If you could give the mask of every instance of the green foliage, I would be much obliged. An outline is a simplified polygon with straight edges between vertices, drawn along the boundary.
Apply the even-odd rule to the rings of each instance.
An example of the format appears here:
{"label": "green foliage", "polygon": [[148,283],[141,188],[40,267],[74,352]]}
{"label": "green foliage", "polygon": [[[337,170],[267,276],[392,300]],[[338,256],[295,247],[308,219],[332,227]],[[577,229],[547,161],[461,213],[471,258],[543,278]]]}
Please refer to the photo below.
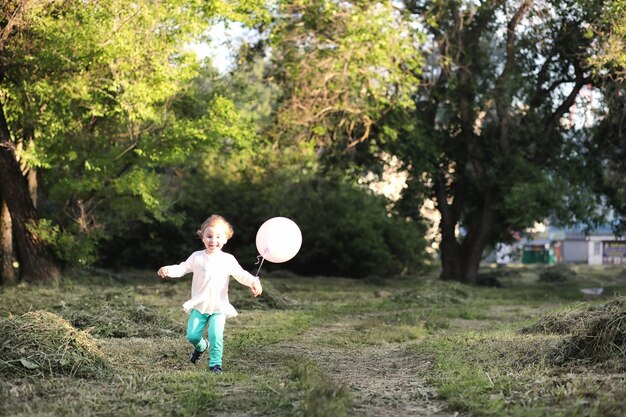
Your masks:
{"label": "green foliage", "polygon": [[[265,9],[257,2],[190,1],[182,3],[178,1],[66,2],[45,2],[25,10],[2,42],[3,104],[13,141],[21,146],[20,159],[29,168],[38,170],[44,216],[51,222],[46,228],[52,233],[48,237],[64,260],[71,262],[89,262],[94,259],[94,250],[101,239],[114,237],[126,230],[128,222],[173,219],[168,213],[175,196],[176,167],[182,165],[189,154],[225,147],[246,147],[251,143],[253,131],[248,121],[241,119],[231,101],[208,89],[197,90],[194,83],[202,70],[193,53],[184,46],[198,39],[215,18],[239,16],[252,11],[261,21]],[[87,248],[80,254],[77,248]]]}
{"label": "green foliage", "polygon": [[626,6],[623,1],[615,0],[604,3],[602,18],[591,26],[588,30],[587,36],[592,37],[597,37],[599,40],[599,52],[590,57],[591,64],[601,73],[606,73],[609,77],[621,79],[622,81],[626,80]]}
{"label": "green foliage", "polygon": [[511,232],[524,230],[538,220],[550,217],[565,223],[583,222],[595,226],[607,213],[593,185],[597,177],[595,170],[604,163],[588,159],[589,132],[581,128],[572,112],[583,88],[594,81],[594,75],[586,60],[595,53],[595,44],[600,38],[585,36],[585,29],[598,22],[600,8],[613,2],[476,2],[404,1],[406,17],[417,30],[429,34],[422,47],[423,57],[422,77],[414,95],[416,109],[405,115],[392,115],[396,120],[397,140],[380,141],[380,146],[399,157],[408,169],[410,176],[405,195],[409,203],[399,205],[405,213],[411,206],[416,219],[415,201],[435,200],[443,220],[440,224],[443,242],[442,262],[447,279],[460,279],[454,269],[474,280],[480,261],[478,255],[488,246],[511,239]]}
{"label": "green foliage", "polygon": [[626,106],[626,84],[624,80],[613,80],[611,74],[607,74],[603,80],[604,102],[606,109],[606,116],[589,131],[593,139],[586,144],[586,156],[589,161],[592,189],[613,209],[612,226],[617,234],[626,235],[626,135],[622,127],[624,122],[624,110]]}
{"label": "green foliage", "polygon": [[77,226],[72,225],[67,229],[63,229],[58,225],[47,219],[40,219],[36,227],[31,228],[38,237],[49,244],[54,250],[61,260],[70,264],[87,265],[98,259],[94,236],[86,236],[80,233]]}
{"label": "green foliage", "polygon": [[333,181],[314,180],[309,183],[305,183],[289,192],[290,198],[284,204],[291,206],[292,216],[301,226],[305,240],[302,251],[293,263],[294,271],[305,274],[336,275],[354,277],[395,274],[410,271],[415,271],[423,260],[425,245],[422,226],[399,218],[386,215],[385,200],[381,197],[376,197],[361,189]]}
{"label": "green foliage", "polygon": [[213,19],[244,17],[250,23],[267,19],[267,9],[259,2],[190,1],[182,3],[177,1],[67,2],[45,2],[20,9],[14,14],[3,6],[3,17],[14,20],[2,42],[3,105],[13,140],[21,146],[20,158],[27,168],[38,170],[45,219],[38,227],[45,241],[52,245],[58,256],[68,263],[89,263],[98,258],[97,248],[101,239],[111,239],[129,229],[129,222],[157,220],[179,222],[180,218],[167,212],[175,198],[176,180],[175,168],[192,153],[210,152],[214,149],[249,146],[254,137],[251,123],[242,119],[230,100],[212,91],[211,85],[198,89],[197,79],[211,80],[211,74],[201,68],[193,52],[181,47],[199,38]]}
{"label": "green foliage", "polygon": [[623,405],[620,398],[623,389],[612,384],[599,372],[578,374],[576,370],[561,370],[547,366],[542,362],[555,342],[554,337],[538,336],[530,338],[500,332],[493,334],[480,334],[472,333],[462,336],[448,336],[429,341],[422,347],[437,353],[437,364],[431,380],[439,388],[439,392],[452,407],[468,411],[477,416],[546,416],[560,415],[619,416]]}
{"label": "green foliage", "polygon": [[[486,246],[510,240],[514,230],[522,230],[549,216],[565,223],[585,222],[596,225],[606,213],[593,185],[597,174],[587,175],[601,165],[586,162],[586,131],[567,125],[564,119],[583,85],[592,81],[592,74],[585,60],[593,54],[596,36],[590,38],[586,30],[598,21],[602,7],[614,8],[611,2],[486,3],[425,1],[387,2],[279,1],[276,18],[265,37],[243,57],[259,58],[262,47],[271,45],[271,65],[266,67],[266,79],[281,86],[274,116],[262,118],[267,136],[273,139],[278,150],[288,143],[306,143],[317,149],[320,163],[330,172],[339,170],[357,178],[367,171],[381,172],[385,155],[398,155],[410,176],[402,200],[393,211],[418,220],[421,215],[418,210],[425,200],[438,198],[437,207],[450,213],[444,216],[447,236],[454,236],[458,227],[464,232],[457,241],[446,242],[446,247],[460,247],[458,270],[477,272],[479,257],[471,254],[481,253]],[[577,81],[570,96],[568,83]]]}
{"label": "green foliage", "polygon": [[278,17],[271,29],[272,66],[270,75],[281,83],[282,95],[276,113],[276,124],[269,136],[289,141],[312,140],[317,146],[326,150],[351,148],[369,138],[372,131],[384,114],[394,107],[413,107],[412,96],[421,59],[414,47],[419,34],[410,30],[409,25],[401,19],[392,1],[366,2],[298,1],[286,0],[278,2]]}
{"label": "green foliage", "polygon": [[[619,74],[623,8],[619,2],[546,2],[521,10],[522,21],[513,22],[519,3],[415,1],[395,2],[281,0],[270,6],[255,0],[72,2],[30,2],[0,39],[0,93],[13,140],[24,168],[37,168],[41,187],[39,235],[67,262],[88,263],[103,255],[102,264],[148,266],[180,260],[200,245],[193,232],[210,212],[221,212],[234,223],[237,233],[228,247],[245,262],[255,259],[254,236],[260,224],[269,217],[284,215],[298,221],[305,236],[301,252],[286,267],[304,274],[383,275],[416,270],[424,261],[424,227],[418,208],[442,186],[438,208],[451,207],[453,231],[459,225],[468,243],[486,245],[511,239],[511,233],[549,215],[565,222],[599,223],[604,213],[597,208],[605,203],[624,213],[623,136],[620,129],[623,111],[623,86],[614,75]],[[224,80],[208,67],[202,67],[185,45],[207,37],[207,26],[218,21],[234,20],[257,28],[259,44],[245,46],[239,56],[240,69]],[[573,128],[566,123],[568,84],[575,80],[574,90],[608,72],[612,81],[599,84],[608,113],[593,133]],[[393,206],[354,184],[366,172],[381,173],[388,155],[399,156],[410,177],[402,201]],[[19,2],[5,2],[1,19],[8,22]],[[483,210],[488,210],[492,225],[479,225]],[[506,22],[515,23],[507,45]],[[591,60],[594,47],[600,46],[599,62]],[[594,74],[586,63],[593,61],[599,69]]]}
{"label": "green foliage", "polygon": [[[424,226],[387,213],[386,200],[337,177],[322,177],[316,174],[311,160],[285,152],[278,155],[269,149],[260,151],[252,158],[245,152],[232,155],[230,161],[219,155],[204,157],[201,163],[204,171],[188,177],[182,192],[183,198],[176,209],[184,213],[185,221],[179,232],[166,238],[154,227],[155,235],[167,241],[171,248],[164,258],[159,257],[163,252],[150,243],[146,244],[130,235],[127,239],[110,242],[117,248],[122,244],[126,252],[117,256],[117,262],[139,266],[138,258],[152,267],[163,262],[179,262],[202,245],[195,239],[195,229],[212,213],[221,213],[234,225],[235,235],[229,242],[226,250],[235,253],[242,264],[249,268],[258,255],[255,245],[256,232],[263,222],[271,217],[284,216],[293,219],[299,226],[303,235],[303,244],[297,256],[286,264],[274,266],[308,275],[338,275],[356,277],[405,273],[419,269],[424,264]],[[236,158],[240,158],[241,168],[232,165]],[[273,269],[273,265],[265,263],[264,268]],[[293,157],[293,165],[286,162]]]}

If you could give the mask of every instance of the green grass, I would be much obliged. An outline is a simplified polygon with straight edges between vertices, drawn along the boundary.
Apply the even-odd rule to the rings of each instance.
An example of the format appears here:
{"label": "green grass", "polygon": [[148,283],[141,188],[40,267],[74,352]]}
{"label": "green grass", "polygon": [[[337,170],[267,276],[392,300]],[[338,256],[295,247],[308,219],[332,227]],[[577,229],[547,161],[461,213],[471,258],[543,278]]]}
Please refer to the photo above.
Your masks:
{"label": "green grass", "polygon": [[558,341],[558,336],[536,336],[531,338],[512,333],[497,332],[493,333],[470,333],[433,339],[416,348],[436,352],[437,358],[435,370],[428,376],[439,392],[455,409],[468,410],[478,416],[575,416],[579,415],[594,416],[622,416],[625,404],[624,375],[619,373],[612,375],[601,370],[583,366],[557,367],[547,364],[544,356]]}
{"label": "green grass", "polygon": [[[524,334],[519,331],[546,316],[602,304],[613,297],[626,293],[626,276],[621,268],[579,266],[564,282],[538,282],[541,268],[529,267],[491,271],[503,283],[503,288],[489,288],[435,280],[432,275],[360,281],[334,277],[305,278],[292,276],[264,278],[266,295],[254,300],[247,289],[232,281],[231,300],[241,314],[226,323],[223,375],[209,374],[205,363],[195,366],[187,362],[191,347],[185,339],[186,314],[180,308],[189,293],[190,279],[161,281],[152,272],[132,271],[114,274],[106,271],[77,272],[53,284],[0,288],[0,325],[31,311],[45,311],[90,336],[107,360],[106,371],[88,373],[32,370],[0,373],[0,415],[23,416],[63,415],[68,416],[197,416],[218,414],[256,416],[368,416],[368,402],[351,382],[376,389],[375,381],[354,371],[354,381],[346,381],[333,371],[340,356],[368,359],[380,352],[401,352],[413,366],[393,370],[407,373],[407,380],[424,381],[436,389],[440,400],[418,392],[410,395],[416,401],[440,401],[452,411],[468,411],[477,416],[621,416],[626,406],[626,373],[614,363],[577,360],[558,364],[550,358],[569,335],[563,334]],[[55,348],[35,342],[44,332],[32,329],[23,337],[31,337],[35,344],[19,343],[30,348],[17,353],[16,359],[38,357],[33,350]],[[606,289],[602,298],[586,299],[579,289],[602,286]],[[13,335],[1,335],[0,349],[9,349]],[[62,345],[73,349],[66,339]]]}

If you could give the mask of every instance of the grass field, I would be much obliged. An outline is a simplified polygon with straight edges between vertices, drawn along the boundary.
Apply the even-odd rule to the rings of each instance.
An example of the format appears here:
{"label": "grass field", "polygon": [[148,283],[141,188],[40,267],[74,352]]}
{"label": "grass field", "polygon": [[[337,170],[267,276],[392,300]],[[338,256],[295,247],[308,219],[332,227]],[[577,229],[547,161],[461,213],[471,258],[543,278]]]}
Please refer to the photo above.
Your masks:
{"label": "grass field", "polygon": [[[434,275],[363,280],[326,277],[306,278],[279,273],[263,277],[265,295],[253,300],[248,289],[232,281],[231,300],[241,315],[226,322],[223,375],[209,374],[206,358],[195,366],[187,361],[192,348],[185,339],[186,315],[180,307],[189,294],[191,279],[160,281],[153,272],[130,271],[121,273],[98,271],[75,273],[52,285],[25,285],[0,289],[0,416],[407,416],[623,416],[626,409],[626,300],[626,269],[614,267],[577,267],[560,271],[561,275],[550,279],[543,267],[505,268],[491,271],[503,287],[470,286],[436,280]],[[602,296],[584,295],[580,289],[603,287]]]}

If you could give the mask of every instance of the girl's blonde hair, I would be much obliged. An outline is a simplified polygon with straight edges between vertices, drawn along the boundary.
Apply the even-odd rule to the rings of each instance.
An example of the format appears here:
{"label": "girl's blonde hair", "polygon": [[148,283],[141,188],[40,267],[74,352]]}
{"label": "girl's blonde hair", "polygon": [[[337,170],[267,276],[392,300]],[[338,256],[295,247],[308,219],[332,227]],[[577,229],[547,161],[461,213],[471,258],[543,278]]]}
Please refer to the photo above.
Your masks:
{"label": "girl's blonde hair", "polygon": [[202,223],[201,228],[197,231],[198,237],[202,238],[207,227],[219,227],[219,226],[223,227],[224,231],[228,240],[234,235],[234,231],[230,223],[223,217],[217,214],[213,214]]}

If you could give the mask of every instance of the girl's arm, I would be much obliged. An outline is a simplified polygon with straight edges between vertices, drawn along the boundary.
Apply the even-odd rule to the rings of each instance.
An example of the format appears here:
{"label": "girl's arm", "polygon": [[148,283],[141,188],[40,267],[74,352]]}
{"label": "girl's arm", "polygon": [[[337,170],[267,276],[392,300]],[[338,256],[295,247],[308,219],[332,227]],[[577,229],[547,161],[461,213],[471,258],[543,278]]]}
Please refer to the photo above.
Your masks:
{"label": "girl's arm", "polygon": [[240,283],[251,288],[253,296],[256,297],[262,294],[262,287],[259,278],[254,276],[242,268],[239,264],[233,256],[230,274],[232,276]]}
{"label": "girl's arm", "polygon": [[170,265],[161,267],[157,272],[160,277],[163,278],[169,277],[174,278],[178,278],[183,276],[193,271],[193,254],[185,261],[179,264],[175,265]]}

